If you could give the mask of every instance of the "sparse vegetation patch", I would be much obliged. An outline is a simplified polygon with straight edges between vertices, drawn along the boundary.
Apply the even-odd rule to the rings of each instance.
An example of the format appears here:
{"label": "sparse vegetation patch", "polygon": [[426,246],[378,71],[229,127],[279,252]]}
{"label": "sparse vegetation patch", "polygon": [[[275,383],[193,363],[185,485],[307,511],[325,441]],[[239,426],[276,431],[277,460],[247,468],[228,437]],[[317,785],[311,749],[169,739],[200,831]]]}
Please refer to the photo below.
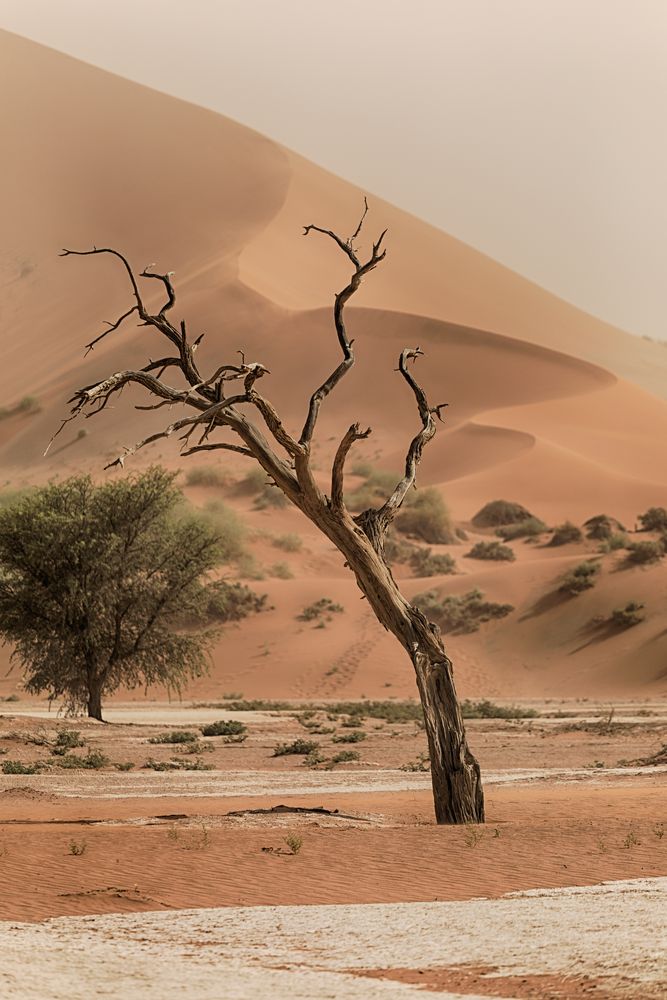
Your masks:
{"label": "sparse vegetation patch", "polygon": [[443,631],[458,634],[470,633],[478,630],[481,624],[507,616],[515,609],[512,605],[485,601],[483,592],[476,588],[462,595],[448,595],[441,598],[436,591],[428,591],[415,596],[412,601],[427,617],[436,621]]}
{"label": "sparse vegetation patch", "polygon": [[488,542],[480,541],[474,545],[470,551],[465,555],[469,558],[498,561],[515,561],[515,555],[510,546],[502,544],[501,542],[495,541]]}

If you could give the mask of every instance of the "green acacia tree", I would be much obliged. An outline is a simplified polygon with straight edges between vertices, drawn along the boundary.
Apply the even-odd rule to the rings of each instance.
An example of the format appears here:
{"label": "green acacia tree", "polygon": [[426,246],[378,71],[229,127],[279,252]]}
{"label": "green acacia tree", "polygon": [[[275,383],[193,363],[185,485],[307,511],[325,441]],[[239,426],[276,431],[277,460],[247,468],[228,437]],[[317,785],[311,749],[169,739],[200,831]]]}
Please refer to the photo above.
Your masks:
{"label": "green acacia tree", "polygon": [[157,467],[141,474],[96,486],[89,477],[75,477],[34,490],[0,512],[0,634],[15,645],[13,658],[22,664],[27,691],[65,699],[69,710],[86,710],[89,716],[102,721],[102,699],[119,688],[155,683],[178,690],[185,679],[203,674],[207,666],[206,650],[217,632],[209,626],[213,618],[239,617],[253,609],[252,595],[243,588],[209,581],[206,575],[224,559],[225,540],[211,523],[178,510],[182,496],[173,483],[175,475]]}

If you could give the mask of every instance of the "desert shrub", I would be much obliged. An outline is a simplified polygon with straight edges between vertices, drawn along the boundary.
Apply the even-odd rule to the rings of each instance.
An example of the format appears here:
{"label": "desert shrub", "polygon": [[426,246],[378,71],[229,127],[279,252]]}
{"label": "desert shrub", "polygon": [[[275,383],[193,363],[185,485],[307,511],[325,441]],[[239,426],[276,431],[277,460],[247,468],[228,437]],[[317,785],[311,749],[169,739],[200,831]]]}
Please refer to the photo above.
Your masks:
{"label": "desert shrub", "polygon": [[614,518],[605,514],[601,514],[590,518],[583,524],[586,531],[586,537],[593,540],[598,540],[602,541],[610,538],[615,532],[619,531],[624,532],[625,530],[622,524]]}
{"label": "desert shrub", "polygon": [[628,536],[622,532],[615,532],[610,535],[600,542],[599,548],[598,550],[602,553],[607,553],[620,550],[627,547],[629,542]]}
{"label": "desert shrub", "polygon": [[210,585],[207,602],[202,611],[205,621],[213,622],[239,621],[251,614],[266,610],[267,606],[267,596],[257,594],[245,585],[238,583],[229,583],[225,581],[218,581]]}
{"label": "desert shrub", "polygon": [[265,483],[263,488],[256,498],[254,504],[255,509],[260,510],[264,510],[268,508],[283,508],[289,506],[289,501],[280,488],[271,483]]}
{"label": "desert shrub", "polygon": [[193,762],[186,759],[180,760],[172,759],[168,761],[157,761],[150,757],[142,767],[145,769],[151,769],[158,772],[164,772],[181,770],[194,771],[208,771],[213,769],[212,765],[205,764],[201,758],[196,758]]}
{"label": "desert shrub", "polygon": [[553,547],[564,545],[566,544],[580,542],[583,536],[581,530],[571,522],[566,521],[554,529],[553,534],[548,544]]}
{"label": "desert shrub", "polygon": [[190,507],[189,514],[195,521],[200,520],[211,527],[219,534],[221,541],[221,562],[228,562],[237,561],[245,552],[246,529],[238,515],[226,504],[219,500],[211,500],[206,503],[203,509],[194,511]]}
{"label": "desert shrub", "polygon": [[267,473],[259,467],[252,467],[237,485],[236,490],[237,494],[255,497],[254,506],[258,511],[270,507],[282,507],[287,506],[289,502],[280,489],[267,478]]}
{"label": "desert shrub", "polygon": [[272,756],[276,757],[286,755],[301,755],[306,756],[314,752],[318,747],[317,741],[310,741],[298,738],[291,743],[280,743],[275,746]]}
{"label": "desert shrub", "polygon": [[193,731],[184,731],[174,730],[176,731],[167,732],[148,739],[148,744],[167,745],[171,745],[184,744],[196,742],[197,736]]}
{"label": "desert shrub", "polygon": [[284,551],[293,553],[301,550],[302,546],[302,540],[300,536],[294,533],[288,533],[281,536],[278,536],[272,539],[272,545]]}
{"label": "desert shrub", "polygon": [[484,594],[476,588],[462,595],[448,595],[442,598],[434,591],[425,592],[414,597],[413,602],[427,617],[436,621],[443,631],[458,634],[466,634],[478,630],[481,624],[504,617],[514,610],[513,605],[484,601]]}
{"label": "desert shrub", "polygon": [[409,559],[410,564],[415,576],[422,577],[427,577],[439,575],[447,575],[456,573],[456,563],[452,556],[448,554],[433,554],[430,548],[422,548],[420,547],[415,549]]}
{"label": "desert shrub", "polygon": [[82,747],[85,745],[85,741],[81,738],[80,731],[64,729],[58,731],[54,750],[64,750]]}
{"label": "desert shrub", "polygon": [[267,478],[266,473],[261,467],[253,466],[237,484],[235,492],[241,495],[255,495],[262,491],[266,483]]}
{"label": "desert shrub", "polygon": [[237,720],[221,720],[199,727],[203,736],[237,736],[246,732],[247,726],[243,723]]}
{"label": "desert shrub", "polygon": [[609,620],[612,625],[618,628],[625,629],[637,625],[643,621],[645,617],[642,610],[645,606],[641,603],[631,601],[622,608],[613,610]]}
{"label": "desert shrub", "polygon": [[630,564],[641,565],[651,564],[660,560],[665,554],[665,548],[662,542],[649,540],[632,542],[627,545],[627,551],[626,562]]}
{"label": "desert shrub", "polygon": [[489,718],[512,719],[537,717],[539,713],[533,709],[525,709],[515,705],[507,706],[501,706],[485,699],[474,701],[466,699],[461,704],[461,710],[463,717],[468,719]]}
{"label": "desert shrub", "polygon": [[384,553],[386,561],[390,563],[403,563],[408,562],[415,553],[419,550],[419,546],[414,543],[400,537],[391,529],[385,538],[384,545]]}
{"label": "desert shrub", "polygon": [[578,564],[564,576],[558,588],[560,592],[575,596],[588,589],[592,588],[595,584],[595,579],[600,571],[600,562],[589,560]]}
{"label": "desert shrub", "polygon": [[272,577],[285,580],[288,579],[292,579],[294,575],[290,567],[286,562],[282,561],[269,566],[267,572]]}
{"label": "desert shrub", "polygon": [[72,754],[67,754],[59,758],[57,762],[57,766],[64,769],[91,769],[98,770],[110,763],[109,758],[99,751],[91,751],[84,757]]}
{"label": "desert shrub", "polygon": [[531,519],[535,520],[534,515],[519,503],[502,500],[495,500],[488,503],[475,514],[472,519],[472,524],[477,528],[496,527],[513,524]]}
{"label": "desert shrub", "polygon": [[667,532],[667,510],[663,507],[651,507],[643,514],[639,515],[639,521],[641,525],[641,530],[646,531],[652,531]]}
{"label": "desert shrub", "polygon": [[509,541],[522,538],[532,538],[544,533],[549,530],[546,524],[536,517],[530,517],[527,519],[511,524],[502,526],[495,530],[495,534],[504,540]]}
{"label": "desert shrub", "polygon": [[332,765],[360,760],[360,756],[359,752],[347,750],[345,751],[340,751],[331,758],[331,763]]}
{"label": "desert shrub", "polygon": [[473,546],[473,548],[465,555],[469,558],[498,561],[515,561],[515,555],[512,548],[497,541],[486,542],[481,540]]}
{"label": "desert shrub", "polygon": [[309,606],[305,607],[301,613],[296,616],[298,620],[307,622],[321,619],[335,613],[342,613],[344,610],[343,606],[334,602],[329,598],[323,597]]}
{"label": "desert shrub", "polygon": [[442,497],[437,489],[429,488],[420,491],[404,505],[395,522],[397,529],[405,534],[415,536],[428,543],[435,544],[453,544],[458,543],[458,537],[450,515]]}
{"label": "desert shrub", "polygon": [[187,470],[185,480],[187,486],[198,486],[210,488],[222,488],[228,484],[229,480],[229,475],[216,466],[196,466]]}
{"label": "desert shrub", "polygon": [[354,512],[359,512],[384,502],[393,491],[396,485],[401,480],[401,475],[397,473],[371,469],[366,477],[365,483],[356,490],[345,496],[347,507]]}
{"label": "desert shrub", "polygon": [[19,761],[11,760],[6,760],[2,762],[2,772],[5,774],[11,774],[30,775],[40,773],[43,769],[44,765],[39,762],[31,764],[25,764]]}
{"label": "desert shrub", "polygon": [[366,733],[358,730],[353,732],[339,735],[333,737],[332,740],[335,743],[342,743],[351,744],[360,742],[366,739]]}

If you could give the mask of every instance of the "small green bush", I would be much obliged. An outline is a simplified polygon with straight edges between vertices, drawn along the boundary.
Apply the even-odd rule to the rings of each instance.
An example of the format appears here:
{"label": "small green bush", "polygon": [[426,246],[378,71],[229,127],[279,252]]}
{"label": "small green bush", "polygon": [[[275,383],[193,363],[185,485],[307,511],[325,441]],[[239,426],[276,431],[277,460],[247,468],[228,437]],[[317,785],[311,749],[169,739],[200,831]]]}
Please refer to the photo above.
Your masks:
{"label": "small green bush", "polygon": [[414,554],[422,549],[416,544],[400,537],[391,529],[386,536],[384,542],[384,553],[386,561],[390,563],[402,563],[409,562]]}
{"label": "small green bush", "polygon": [[401,474],[379,470],[369,472],[363,485],[345,497],[346,504],[351,511],[356,512],[381,505],[393,491],[396,485],[401,480]]}
{"label": "small green bush", "polygon": [[253,466],[240,481],[237,485],[236,492],[242,495],[255,495],[261,492],[266,484],[267,476],[265,471],[257,466]]}
{"label": "small green bush", "polygon": [[586,531],[586,537],[593,540],[603,541],[611,538],[614,533],[626,531],[619,521],[608,515],[604,514],[600,514],[590,518],[583,524]]}
{"label": "small green bush", "polygon": [[31,775],[40,773],[45,766],[39,762],[31,764],[25,764],[19,761],[11,760],[6,760],[2,762],[2,772],[5,774]]}
{"label": "small green bush", "polygon": [[481,624],[504,617],[514,610],[513,605],[484,601],[484,594],[476,588],[462,595],[450,595],[440,598],[436,591],[425,592],[414,597],[413,602],[427,618],[433,618],[443,631],[455,634],[467,634],[478,630]]}
{"label": "small green bush", "polygon": [[665,547],[661,542],[648,540],[632,542],[627,545],[627,551],[626,562],[630,564],[639,565],[645,565],[655,563],[664,557],[665,553]]}
{"label": "small green bush", "polygon": [[473,516],[472,523],[476,528],[498,527],[513,524],[531,519],[535,520],[534,515],[519,503],[502,500],[495,500],[488,503]]}
{"label": "small green bush", "polygon": [[316,741],[310,741],[298,738],[291,743],[282,743],[275,746],[272,756],[276,757],[286,755],[301,755],[306,756],[317,750],[319,745]]}
{"label": "small green bush", "polygon": [[667,510],[663,507],[651,507],[643,514],[639,515],[639,521],[641,525],[641,530],[648,531],[667,532]]}
{"label": "small green bush", "polygon": [[356,731],[349,733],[337,735],[332,738],[332,743],[341,743],[352,744],[360,742],[366,739],[366,733],[362,731],[356,730]]}
{"label": "small green bush", "polygon": [[588,560],[578,564],[564,576],[559,586],[559,592],[565,593],[571,596],[576,596],[586,590],[592,588],[595,584],[595,579],[600,572],[600,562]]}
{"label": "small green bush", "polygon": [[342,613],[344,610],[343,606],[334,602],[329,598],[323,597],[309,606],[305,607],[301,613],[296,616],[298,620],[307,622],[317,620],[335,613]]}
{"label": "small green bush", "polygon": [[190,507],[190,514],[195,520],[200,519],[212,526],[221,535],[221,562],[233,562],[239,560],[245,551],[246,529],[239,517],[231,508],[219,500],[211,500],[205,504],[204,509],[193,511]]}
{"label": "small green bush", "polygon": [[214,466],[198,466],[187,470],[185,480],[187,486],[199,486],[209,488],[223,488],[229,483],[229,476],[222,470]]}
{"label": "small green bush", "polygon": [[199,727],[203,736],[237,736],[246,732],[247,726],[243,723],[237,720],[221,720]]}
{"label": "small green bush", "polygon": [[406,503],[395,520],[396,528],[402,533],[414,536],[427,543],[434,544],[455,544],[459,541],[454,524],[442,497],[437,488],[429,488],[420,491]]}
{"label": "small green bush", "polygon": [[268,600],[266,595],[257,595],[251,588],[239,583],[232,583],[222,580],[211,585],[208,603],[202,612],[205,622],[220,622],[239,621],[254,613],[258,613],[267,609]]}
{"label": "small green bush", "polygon": [[473,548],[465,555],[469,558],[498,561],[515,561],[515,555],[512,548],[497,541],[486,542],[481,540],[473,546]]}
{"label": "small green bush", "polygon": [[177,730],[165,733],[149,738],[147,742],[150,744],[165,745],[193,743],[197,741],[197,734],[191,731],[182,731]]}
{"label": "small green bush", "polygon": [[642,622],[646,618],[642,611],[644,604],[632,601],[625,605],[623,608],[615,609],[610,616],[610,623],[615,627],[625,629],[635,626]]}
{"label": "small green bush", "polygon": [[340,751],[331,758],[331,764],[333,765],[341,763],[345,763],[359,760],[360,756],[359,752],[346,750],[347,751]]}
{"label": "small green bush", "polygon": [[612,534],[600,542],[598,550],[602,553],[607,553],[626,548],[629,542],[628,536],[624,533],[618,532]]}
{"label": "small green bush", "polygon": [[450,575],[456,573],[456,563],[452,556],[448,554],[433,554],[430,548],[423,548],[419,547],[411,555],[409,561],[415,576],[420,577],[429,577],[439,575]]}
{"label": "small green bush", "polygon": [[104,767],[110,763],[109,758],[101,752],[92,750],[84,757],[72,754],[68,754],[59,758],[57,762],[57,766],[64,769],[91,769],[98,770]]}
{"label": "small green bush", "polygon": [[85,746],[85,740],[82,739],[79,731],[63,729],[58,731],[56,738],[56,743],[54,749],[71,749]]}
{"label": "small green bush", "polygon": [[566,521],[554,529],[553,534],[548,544],[552,547],[560,546],[571,543],[581,542],[583,537],[580,529],[571,522]]}
{"label": "small green bush", "polygon": [[294,553],[300,551],[302,547],[302,540],[300,536],[294,533],[288,533],[271,539],[273,546],[287,552]]}
{"label": "small green bush", "polygon": [[534,538],[548,531],[549,530],[546,524],[536,517],[529,517],[528,519],[512,524],[501,526],[494,533],[505,541],[510,541],[522,538]]}
{"label": "small green bush", "polygon": [[270,566],[267,571],[270,577],[286,580],[294,577],[292,570],[286,562],[279,562]]}
{"label": "small green bush", "polygon": [[284,508],[289,505],[289,501],[280,488],[271,483],[267,483],[255,499],[254,506],[256,510],[264,510],[268,508]]}

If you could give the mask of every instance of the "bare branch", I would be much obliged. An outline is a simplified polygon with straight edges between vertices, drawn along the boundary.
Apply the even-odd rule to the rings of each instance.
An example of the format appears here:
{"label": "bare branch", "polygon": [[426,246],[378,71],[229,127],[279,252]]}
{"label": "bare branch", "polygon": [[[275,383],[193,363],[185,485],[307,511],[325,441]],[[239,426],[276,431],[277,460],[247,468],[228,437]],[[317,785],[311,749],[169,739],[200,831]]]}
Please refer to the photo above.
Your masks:
{"label": "bare branch", "polygon": [[108,329],[104,331],[85,346],[85,356],[103,339],[109,334],[119,328],[126,318],[139,309],[136,304],[128,310],[113,323],[107,322]]}
{"label": "bare branch", "polygon": [[348,338],[344,317],[344,309],[346,304],[359,287],[364,277],[382,261],[386,255],[386,250],[380,250],[387,230],[384,230],[372,247],[371,255],[362,265],[352,244],[360,233],[369,206],[364,198],[364,211],[354,234],[345,242],[335,232],[312,225],[304,227],[304,236],[313,231],[327,235],[338,245],[354,265],[355,269],[348,284],[335,296],[334,309],[334,323],[343,356],[343,360],[326,380],[311,396],[308,413],[299,442],[302,446],[309,447],[314,431],[322,401],[336,386],[354,363],[353,342]]}
{"label": "bare branch", "polygon": [[255,457],[250,449],[229,443],[213,443],[194,446],[186,450],[181,451],[181,456],[188,456],[200,452],[204,452],[218,450],[226,450],[245,455],[251,457]]}
{"label": "bare branch", "polygon": [[349,427],[339,445],[335,455],[332,467],[331,494],[331,506],[336,510],[342,509],[344,504],[344,468],[346,459],[352,445],[358,440],[367,438],[371,432],[371,427],[361,432],[359,423],[355,423]]}
{"label": "bare branch", "polygon": [[378,517],[385,531],[400,508],[409,490],[415,483],[417,467],[421,459],[423,449],[436,433],[436,427],[433,417],[434,411],[441,420],[440,410],[448,404],[440,404],[432,410],[429,406],[426,395],[409,370],[408,363],[425,354],[418,346],[413,349],[403,349],[399,361],[399,371],[410,387],[415,397],[422,426],[409,445],[405,463],[405,474],[383,506],[378,512]]}
{"label": "bare branch", "polygon": [[175,291],[172,284],[171,279],[174,273],[173,271],[163,275],[151,272],[149,266],[142,271],[140,276],[146,278],[159,280],[163,283],[167,292],[168,300],[161,308],[158,315],[163,317],[163,314],[174,306],[176,299]]}
{"label": "bare branch", "polygon": [[143,320],[147,320],[148,318],[139,290],[137,282],[131,267],[125,256],[118,251],[110,248],[95,248],[85,251],[70,250],[64,247],[59,256],[67,256],[71,255],[84,256],[102,254],[110,254],[120,259],[128,275],[133,291],[134,296],[136,300],[138,313]]}

